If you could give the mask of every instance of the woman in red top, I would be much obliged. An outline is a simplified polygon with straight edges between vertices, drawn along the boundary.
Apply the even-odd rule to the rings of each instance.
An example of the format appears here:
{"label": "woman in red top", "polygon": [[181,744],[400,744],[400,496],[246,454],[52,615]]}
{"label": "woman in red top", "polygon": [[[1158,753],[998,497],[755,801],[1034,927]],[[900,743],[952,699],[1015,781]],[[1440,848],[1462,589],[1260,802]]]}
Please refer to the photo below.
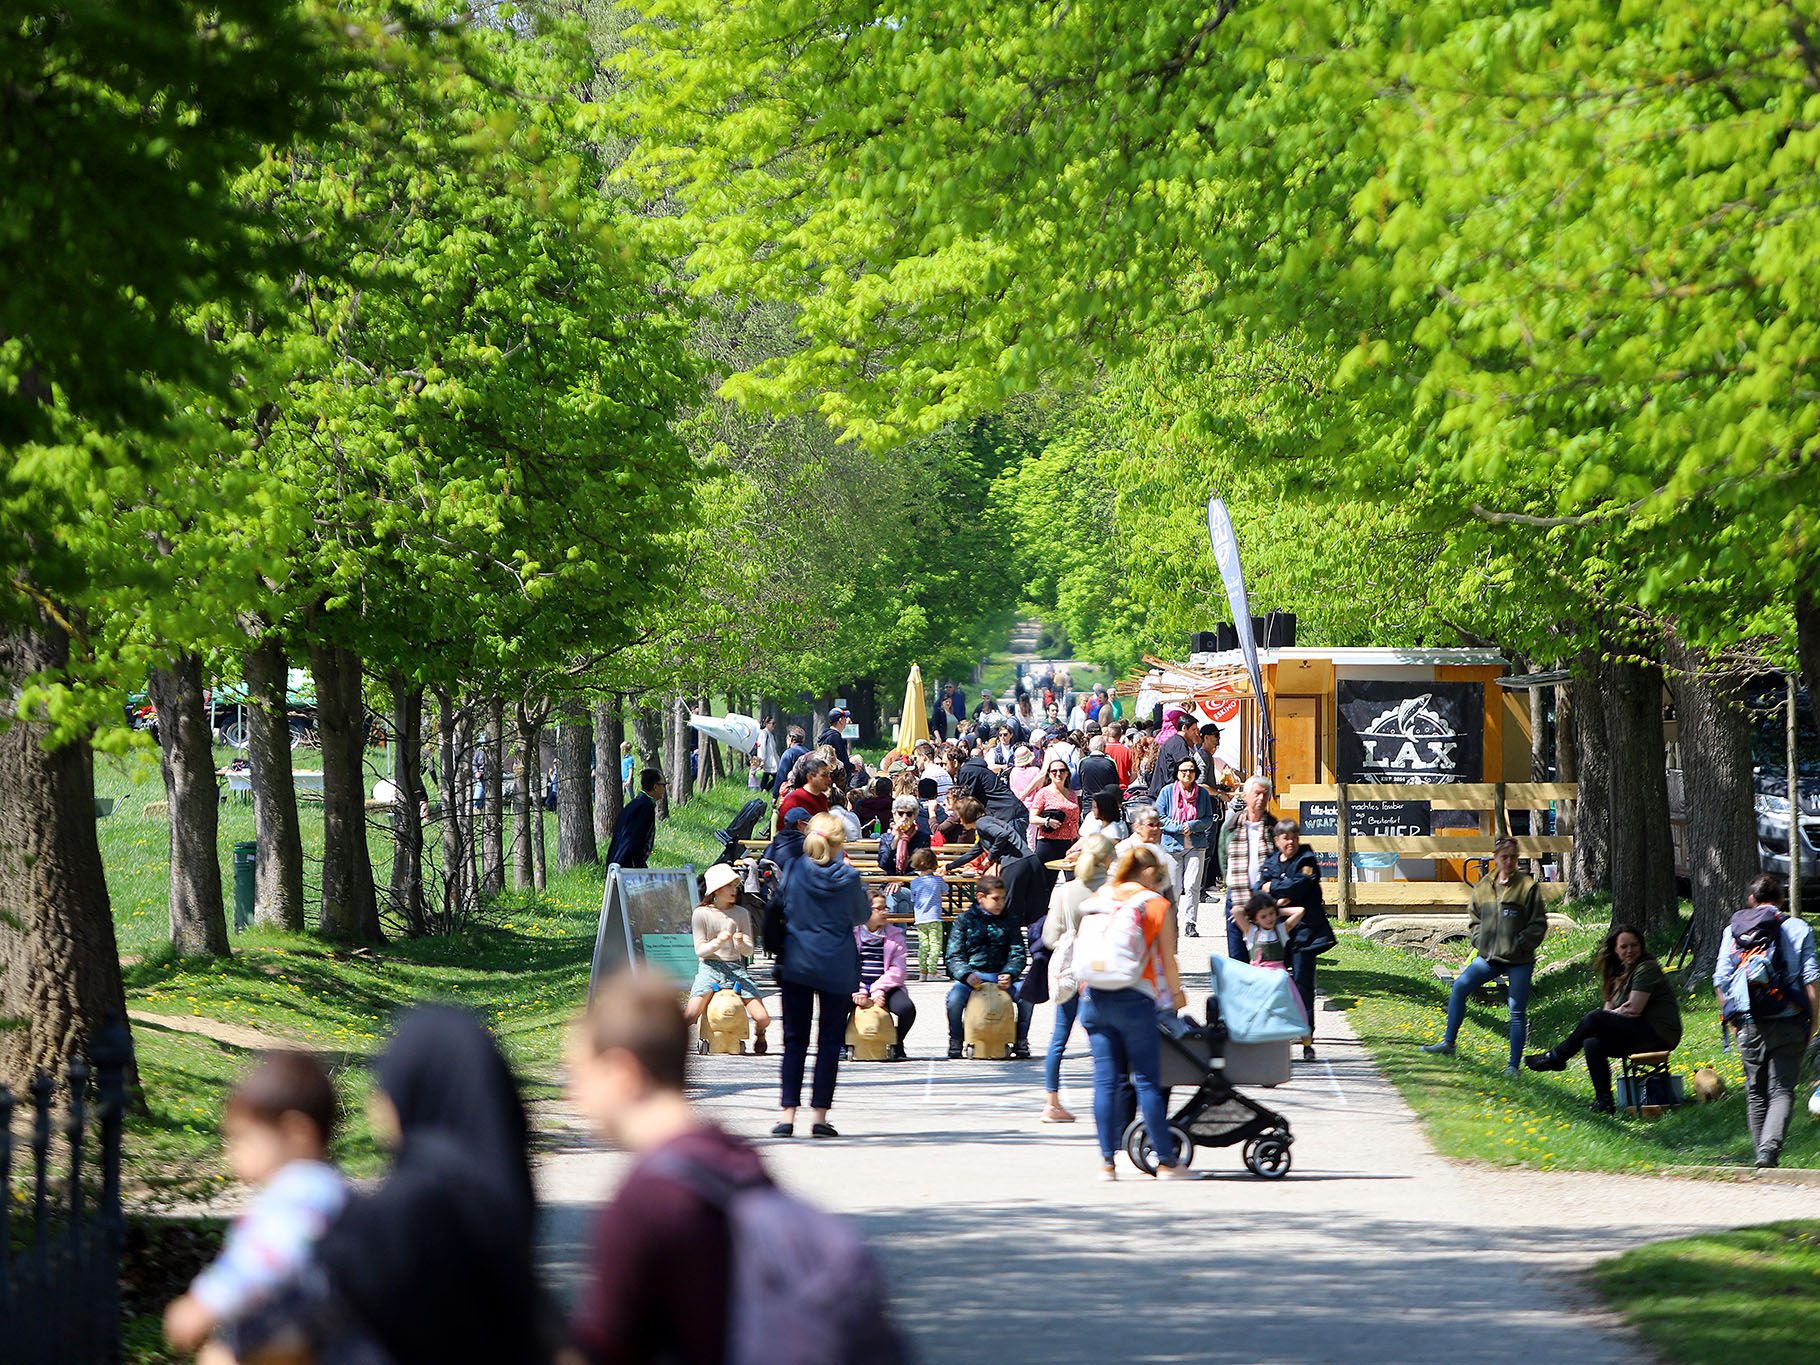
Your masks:
{"label": "woman in red top", "polygon": [[1141,844],[1124,851],[1113,863],[1099,897],[1118,907],[1142,897],[1141,924],[1148,951],[1142,976],[1133,986],[1122,989],[1086,988],[1078,1017],[1089,1037],[1094,1061],[1094,1103],[1096,1127],[1102,1158],[1101,1179],[1116,1180],[1114,1159],[1123,1138],[1124,1118],[1120,1091],[1129,1077],[1158,1163],[1159,1179],[1193,1178],[1186,1165],[1177,1165],[1178,1153],[1168,1122],[1168,1102],[1160,1086],[1160,1048],[1157,1019],[1159,1005],[1178,1011],[1186,1007],[1176,959],[1169,902],[1159,889],[1170,885],[1170,873],[1157,851]]}
{"label": "woman in red top", "polygon": [[1044,785],[1032,792],[1027,801],[1031,813],[1030,838],[1032,849],[1043,865],[1043,901],[1045,905],[1058,874],[1046,865],[1060,860],[1079,837],[1080,807],[1078,796],[1070,787],[1071,771],[1066,761],[1058,757],[1049,760],[1046,766]]}

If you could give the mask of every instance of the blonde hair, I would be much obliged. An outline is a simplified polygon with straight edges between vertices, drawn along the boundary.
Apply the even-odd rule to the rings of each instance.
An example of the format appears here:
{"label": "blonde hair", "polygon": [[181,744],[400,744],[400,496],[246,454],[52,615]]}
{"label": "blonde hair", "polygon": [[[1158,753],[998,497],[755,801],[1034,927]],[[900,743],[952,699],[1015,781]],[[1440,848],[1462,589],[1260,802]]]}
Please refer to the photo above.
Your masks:
{"label": "blonde hair", "polygon": [[1137,844],[1128,848],[1114,860],[1107,874],[1107,882],[1117,884],[1137,881],[1140,874],[1147,870],[1165,871],[1165,866],[1160,855],[1149,845]]}
{"label": "blonde hair", "polygon": [[803,854],[824,867],[843,857],[847,841],[846,825],[840,818],[830,813],[820,813],[811,818],[804,840]]}
{"label": "blonde hair", "polygon": [[1117,846],[1114,840],[1102,833],[1095,833],[1082,840],[1073,867],[1075,878],[1088,883],[1104,871],[1115,856]]}

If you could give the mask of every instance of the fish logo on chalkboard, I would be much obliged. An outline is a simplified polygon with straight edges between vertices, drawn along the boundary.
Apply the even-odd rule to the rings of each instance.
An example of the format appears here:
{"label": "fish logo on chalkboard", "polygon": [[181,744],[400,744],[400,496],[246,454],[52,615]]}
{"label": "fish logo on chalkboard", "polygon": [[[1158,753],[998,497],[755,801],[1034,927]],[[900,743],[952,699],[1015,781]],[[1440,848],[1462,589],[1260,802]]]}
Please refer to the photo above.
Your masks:
{"label": "fish logo on chalkboard", "polygon": [[1424,693],[1403,699],[1378,715],[1356,733],[1363,752],[1362,766],[1368,774],[1401,783],[1436,784],[1458,780],[1458,756],[1462,738],[1447,717],[1433,703],[1433,693]]}

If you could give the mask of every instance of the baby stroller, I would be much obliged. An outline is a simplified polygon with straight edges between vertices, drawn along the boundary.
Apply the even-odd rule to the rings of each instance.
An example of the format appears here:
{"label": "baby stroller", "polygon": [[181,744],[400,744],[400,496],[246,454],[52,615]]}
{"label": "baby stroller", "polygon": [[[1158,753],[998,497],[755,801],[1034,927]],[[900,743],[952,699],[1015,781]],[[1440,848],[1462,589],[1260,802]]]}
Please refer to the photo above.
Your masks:
{"label": "baby stroller", "polygon": [[[1168,1097],[1174,1088],[1193,1086],[1191,1097],[1171,1114],[1170,1125],[1182,1165],[1191,1164],[1196,1147],[1243,1146],[1243,1163],[1254,1176],[1274,1181],[1290,1173],[1293,1137],[1286,1117],[1237,1091],[1229,1061],[1243,1061],[1239,1077],[1269,1087],[1288,1079],[1288,1043],[1306,1030],[1305,1019],[1286,972],[1267,972],[1218,957],[1213,959],[1214,993],[1208,997],[1206,1025],[1197,1027],[1171,1015],[1159,1021],[1161,1053],[1160,1083]],[[1141,1114],[1136,1114],[1125,1131],[1123,1149],[1133,1165],[1153,1175],[1158,1162]],[[1243,1036],[1236,1040],[1221,1009],[1223,995]]]}
{"label": "baby stroller", "polygon": [[715,832],[714,838],[721,844],[721,853],[713,860],[717,863],[735,864],[743,855],[742,842],[750,838],[759,821],[768,809],[767,803],[754,797],[744,803],[728,826]]}

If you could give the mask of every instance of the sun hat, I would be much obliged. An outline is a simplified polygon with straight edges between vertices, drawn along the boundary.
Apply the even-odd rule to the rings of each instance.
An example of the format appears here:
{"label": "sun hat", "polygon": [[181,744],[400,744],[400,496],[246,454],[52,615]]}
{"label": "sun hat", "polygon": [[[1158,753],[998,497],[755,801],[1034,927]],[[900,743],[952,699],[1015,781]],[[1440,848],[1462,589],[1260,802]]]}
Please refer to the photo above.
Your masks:
{"label": "sun hat", "polygon": [[724,863],[715,863],[709,867],[703,877],[704,899],[710,898],[721,889],[729,885],[737,884],[740,880],[740,875],[733,867]]}

